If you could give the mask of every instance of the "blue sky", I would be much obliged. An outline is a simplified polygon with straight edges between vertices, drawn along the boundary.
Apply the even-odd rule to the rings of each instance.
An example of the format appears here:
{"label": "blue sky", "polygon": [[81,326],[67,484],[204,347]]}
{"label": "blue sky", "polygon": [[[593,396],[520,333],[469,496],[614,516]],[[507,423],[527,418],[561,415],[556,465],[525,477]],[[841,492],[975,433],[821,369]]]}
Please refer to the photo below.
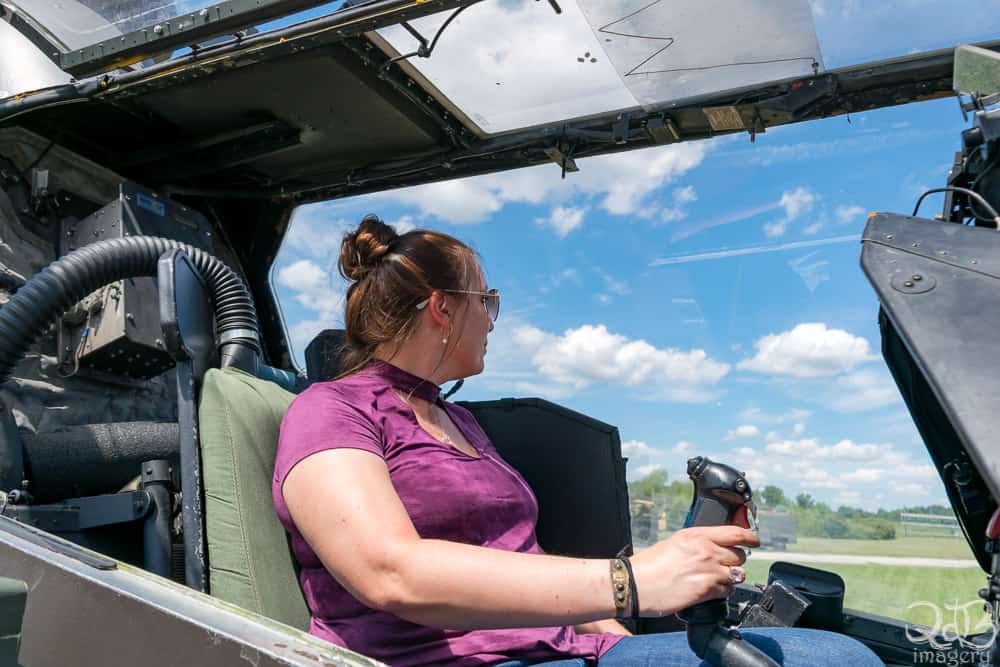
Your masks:
{"label": "blue sky", "polygon": [[[539,395],[619,427],[632,478],[659,466],[681,480],[687,457],[707,453],[746,470],[755,485],[775,483],[792,495],[804,491],[830,503],[872,508],[945,502],[943,489],[879,355],[876,299],[859,268],[859,236],[869,210],[909,212],[922,190],[942,185],[965,125],[954,99],[947,99],[772,129],[752,143],[743,135],[580,160],[580,172],[561,180],[557,166],[549,165],[299,208],[274,270],[274,282],[297,355],[318,329],[340,325],[344,285],[334,265],[341,235],[371,211],[403,230],[418,226],[446,231],[470,243],[481,253],[490,285],[503,291],[501,315],[490,341],[486,373],[468,380],[456,398],[474,400]],[[821,40],[843,26],[854,3],[841,3],[836,11],[812,3]],[[925,215],[939,211],[940,200],[927,198]]]}

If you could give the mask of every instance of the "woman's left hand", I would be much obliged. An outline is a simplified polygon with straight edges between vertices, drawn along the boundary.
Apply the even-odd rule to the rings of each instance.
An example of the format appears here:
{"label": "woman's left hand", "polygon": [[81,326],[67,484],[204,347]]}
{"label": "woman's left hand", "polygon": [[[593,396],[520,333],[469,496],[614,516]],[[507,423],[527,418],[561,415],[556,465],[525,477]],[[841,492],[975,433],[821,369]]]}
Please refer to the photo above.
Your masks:
{"label": "woman's left hand", "polygon": [[608,619],[578,625],[574,626],[574,630],[579,634],[587,634],[598,633],[625,635],[632,636],[631,632],[615,619]]}

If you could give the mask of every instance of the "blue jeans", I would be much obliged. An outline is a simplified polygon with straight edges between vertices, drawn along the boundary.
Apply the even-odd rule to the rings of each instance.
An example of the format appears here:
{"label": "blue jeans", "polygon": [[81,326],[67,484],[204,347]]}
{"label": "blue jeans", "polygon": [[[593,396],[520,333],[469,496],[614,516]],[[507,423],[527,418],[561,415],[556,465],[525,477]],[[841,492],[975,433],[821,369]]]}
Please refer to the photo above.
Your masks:
{"label": "blue jeans", "polygon": [[[812,667],[849,665],[853,667],[884,667],[884,663],[862,643],[847,636],[820,630],[797,628],[766,628],[749,628],[740,632],[744,639],[758,648],[784,667]],[[599,667],[709,667],[690,650],[684,631],[625,637],[598,660]],[[586,661],[581,658],[567,658],[540,663],[534,663],[518,660],[502,662],[494,667],[525,667],[533,664],[548,667],[585,667]]]}

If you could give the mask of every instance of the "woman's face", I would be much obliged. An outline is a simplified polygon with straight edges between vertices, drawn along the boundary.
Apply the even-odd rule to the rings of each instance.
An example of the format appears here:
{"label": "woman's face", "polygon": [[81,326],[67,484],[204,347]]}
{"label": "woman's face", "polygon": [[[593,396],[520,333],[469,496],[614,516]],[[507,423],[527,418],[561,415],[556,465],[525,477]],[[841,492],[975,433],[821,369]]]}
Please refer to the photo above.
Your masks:
{"label": "woman's face", "polygon": [[[493,324],[487,313],[481,296],[477,294],[451,294],[457,305],[458,312],[452,336],[455,340],[451,357],[455,367],[455,373],[461,377],[465,377],[481,373],[485,366],[484,358],[487,348],[487,336],[493,329]],[[486,292],[488,287],[480,269],[468,289],[477,292]]]}

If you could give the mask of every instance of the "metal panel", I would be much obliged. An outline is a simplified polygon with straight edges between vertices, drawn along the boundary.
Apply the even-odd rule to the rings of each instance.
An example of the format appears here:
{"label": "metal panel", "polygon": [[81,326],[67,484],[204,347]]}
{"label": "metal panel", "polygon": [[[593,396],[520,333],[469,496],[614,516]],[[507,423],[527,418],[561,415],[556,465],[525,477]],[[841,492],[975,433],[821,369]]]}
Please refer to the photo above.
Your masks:
{"label": "metal panel", "polygon": [[74,556],[54,552],[46,544],[60,543],[64,550],[86,554],[97,562],[106,561],[76,546],[0,517],[0,577],[17,578],[29,583],[30,590],[24,620],[19,662],[22,667],[66,667],[80,665],[165,667],[169,665],[231,667],[289,665],[299,667],[377,667],[380,663],[273,621],[124,564],[105,570],[93,568]]}
{"label": "metal panel", "polygon": [[883,350],[971,545],[984,569],[989,566],[989,556],[984,550],[983,527],[1000,495],[1000,448],[995,437],[1000,425],[995,396],[1000,389],[1000,362],[995,349],[996,332],[1000,329],[1000,235],[994,230],[889,214],[872,215],[863,235],[861,265],[877,293],[887,319],[883,324]]}

